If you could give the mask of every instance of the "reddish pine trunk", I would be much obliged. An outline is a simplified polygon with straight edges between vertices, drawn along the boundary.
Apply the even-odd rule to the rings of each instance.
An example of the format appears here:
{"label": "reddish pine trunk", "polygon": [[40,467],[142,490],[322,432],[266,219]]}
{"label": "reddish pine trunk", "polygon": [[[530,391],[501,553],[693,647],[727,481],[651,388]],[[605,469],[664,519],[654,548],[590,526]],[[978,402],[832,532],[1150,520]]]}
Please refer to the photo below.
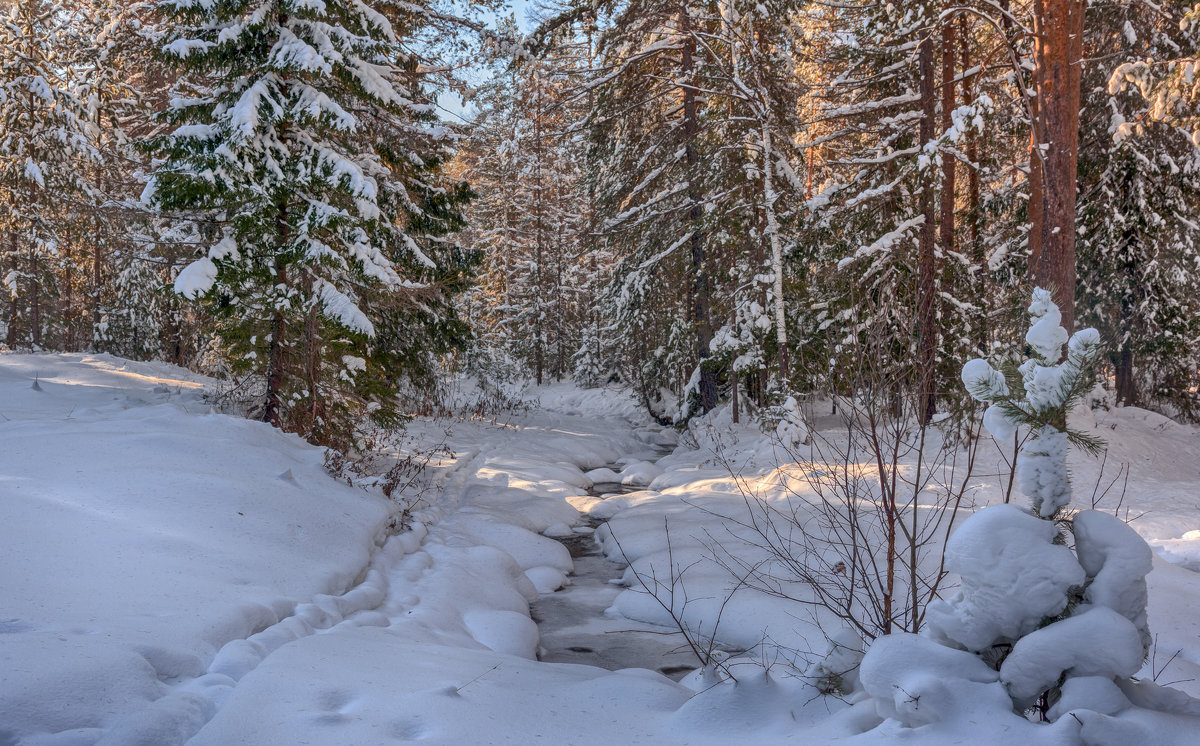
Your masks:
{"label": "reddish pine trunk", "polygon": [[[931,166],[924,176],[920,198],[920,207],[924,220],[921,226],[918,242],[917,329],[918,343],[918,415],[923,423],[928,423],[936,410],[935,371],[937,340],[937,311],[935,301],[936,286],[935,277],[936,268],[935,245],[936,218],[934,200],[934,172]],[[918,52],[922,114],[919,131],[922,148],[934,139],[935,108],[934,43],[930,36],[921,42]]]}
{"label": "reddish pine trunk", "polygon": [[[942,94],[941,128],[944,133],[952,127],[952,113],[956,105],[955,66],[955,49],[956,37],[954,23],[948,19],[942,25],[942,68],[941,72]],[[944,154],[942,165],[942,187],[940,232],[941,246],[944,255],[955,250],[955,212],[956,160],[948,154]]]}
{"label": "reddish pine trunk", "polygon": [[[1085,0],[1034,0],[1035,76],[1036,106],[1032,138],[1042,153],[1034,152],[1031,157],[1030,252],[1030,276],[1037,285],[1050,289],[1063,315],[1063,326],[1070,331],[1074,329],[1075,251],[1075,230],[1082,43]],[[1033,175],[1040,168],[1038,190],[1034,191]]]}

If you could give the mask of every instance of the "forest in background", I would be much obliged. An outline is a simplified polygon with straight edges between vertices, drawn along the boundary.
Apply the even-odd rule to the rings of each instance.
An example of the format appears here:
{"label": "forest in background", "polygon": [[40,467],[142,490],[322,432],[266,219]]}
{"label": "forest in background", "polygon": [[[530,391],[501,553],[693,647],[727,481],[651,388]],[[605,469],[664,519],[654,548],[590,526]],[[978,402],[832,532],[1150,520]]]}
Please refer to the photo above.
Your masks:
{"label": "forest in background", "polygon": [[[525,378],[628,385],[659,421],[679,423],[729,400],[735,413],[776,420],[802,395],[834,393],[864,397],[925,420],[967,404],[958,381],[960,361],[1014,349],[1031,283],[1052,287],[1068,328],[1095,326],[1107,345],[1106,376],[1112,399],[1193,420],[1200,415],[1200,308],[1195,297],[1200,173],[1192,105],[1199,11],[1133,0],[934,3],[646,0],[542,2],[528,36],[511,19],[491,24],[504,3],[458,1],[176,0],[138,5],[109,0],[10,0],[0,4],[0,275],[6,291],[0,338],[10,349],[89,350],[179,363],[227,379],[227,393],[256,416],[328,446],[348,446],[364,417],[386,426],[432,406],[447,371],[497,382]],[[435,102],[447,90],[464,93],[477,110],[467,122],[449,121]],[[465,82],[480,64],[490,68],[482,86]]]}

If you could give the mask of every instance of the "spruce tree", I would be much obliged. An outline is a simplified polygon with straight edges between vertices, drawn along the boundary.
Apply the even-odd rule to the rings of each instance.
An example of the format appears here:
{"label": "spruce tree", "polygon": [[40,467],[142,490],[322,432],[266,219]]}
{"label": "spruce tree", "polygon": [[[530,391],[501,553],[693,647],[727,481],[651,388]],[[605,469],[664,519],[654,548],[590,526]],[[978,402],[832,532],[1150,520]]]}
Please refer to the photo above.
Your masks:
{"label": "spruce tree", "polygon": [[401,374],[427,371],[430,358],[463,335],[446,295],[460,289],[470,262],[454,245],[432,238],[462,225],[456,208],[470,195],[465,185],[441,184],[439,169],[446,156],[449,131],[437,123],[423,88],[418,58],[403,45],[428,17],[408,6],[338,0],[319,3],[296,0],[232,1],[168,0],[161,7],[169,22],[163,50],[186,71],[165,115],[175,130],[149,141],[149,147],[163,159],[143,197],[161,210],[213,211],[220,220],[220,232],[174,283],[180,293],[201,299],[220,320],[220,337],[237,372],[250,374],[262,384],[257,413],[263,420],[323,443],[346,443],[354,417],[365,412],[380,423],[394,421],[395,406],[387,385]]}
{"label": "spruce tree", "polygon": [[1192,219],[1200,192],[1200,150],[1171,127],[1140,124],[1148,118],[1148,105],[1134,90],[1110,91],[1106,82],[1113,63],[1128,64],[1177,49],[1184,43],[1178,21],[1169,11],[1134,0],[1109,0],[1089,6],[1087,57],[1092,61],[1084,70],[1084,109],[1080,175],[1078,314],[1081,322],[1097,327],[1105,337],[1118,400],[1126,404],[1164,406],[1193,419],[1200,415],[1200,403],[1195,392],[1200,366],[1200,306],[1193,294],[1195,272],[1200,268],[1200,229]]}
{"label": "spruce tree", "polygon": [[0,225],[0,274],[7,297],[5,342],[10,346],[43,347],[59,291],[60,265],[69,264],[64,215],[90,200],[92,189],[80,164],[95,159],[85,104],[79,95],[64,33],[72,13],[50,0],[19,0],[0,10]]}

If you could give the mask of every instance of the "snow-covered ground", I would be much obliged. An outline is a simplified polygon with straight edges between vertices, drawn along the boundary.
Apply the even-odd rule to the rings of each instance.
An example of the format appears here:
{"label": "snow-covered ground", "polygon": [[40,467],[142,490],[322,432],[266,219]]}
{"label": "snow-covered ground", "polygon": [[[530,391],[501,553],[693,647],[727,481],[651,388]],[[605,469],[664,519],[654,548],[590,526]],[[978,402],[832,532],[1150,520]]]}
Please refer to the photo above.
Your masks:
{"label": "snow-covered ground", "polygon": [[[811,608],[739,586],[714,557],[724,551],[749,559],[757,551],[722,519],[747,511],[746,486],[769,501],[790,499],[772,473],[779,451],[771,439],[720,418],[666,457],[675,435],[650,425],[622,393],[547,386],[533,407],[487,421],[416,421],[399,445],[448,448],[430,464],[415,511],[395,533],[396,503],[327,476],[320,450],[259,424],[212,412],[201,396],[205,380],[177,368],[98,355],[0,355],[0,744],[383,744],[418,740],[441,744],[809,743],[980,742],[1081,743],[1078,729],[998,719],[983,709],[938,727],[900,728],[862,696],[823,696],[800,673],[828,647]],[[1078,422],[1110,443],[1101,490],[1125,463],[1130,477],[1111,489],[1100,506],[1121,512],[1157,550],[1150,584],[1150,625],[1158,644],[1141,675],[1200,695],[1200,606],[1200,432],[1140,409],[1078,414]],[[662,635],[661,657],[648,633],[671,631],[671,605],[703,645],[714,632],[723,651],[747,651],[732,668],[737,684],[700,669],[678,683],[652,670],[678,660],[682,639]],[[598,538],[611,560],[634,563],[619,586],[557,591],[576,567],[566,545],[583,546],[599,521]],[[1099,730],[1112,743],[1128,743],[1140,722],[1156,729],[1158,743],[1188,743],[1200,720],[1185,714],[1142,716],[1134,708]],[[538,662],[540,633],[529,604],[541,614],[565,615],[542,623],[560,647],[578,633],[583,652],[613,643],[579,659],[625,666],[619,650],[636,650],[637,668],[609,671],[589,665]],[[1077,505],[1088,506],[1100,463],[1072,454]],[[984,475],[971,493],[978,504],[1001,500],[1003,479]],[[980,472],[1004,473],[997,451],[982,450]],[[604,497],[592,493],[596,482],[623,484],[629,493]],[[593,613],[612,601],[607,617],[590,622],[569,614]]]}

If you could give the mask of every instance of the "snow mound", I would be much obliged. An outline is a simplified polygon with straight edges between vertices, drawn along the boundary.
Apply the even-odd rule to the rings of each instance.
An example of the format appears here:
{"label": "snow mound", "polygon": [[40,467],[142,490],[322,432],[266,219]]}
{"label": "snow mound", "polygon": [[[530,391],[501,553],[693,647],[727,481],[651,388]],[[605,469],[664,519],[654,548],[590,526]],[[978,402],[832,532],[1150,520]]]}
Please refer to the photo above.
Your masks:
{"label": "snow mound", "polygon": [[662,475],[664,470],[653,463],[645,461],[637,461],[627,464],[619,475],[621,486],[632,487],[648,487],[658,477]]}
{"label": "snow mound", "polygon": [[1094,607],[1032,632],[1017,641],[1001,667],[1000,676],[1017,703],[1031,704],[1036,697],[1056,684],[1062,675],[1076,676],[1130,677],[1142,666],[1141,636],[1137,628],[1120,614],[1103,607]]}
{"label": "snow mound", "polygon": [[1085,571],[1067,547],[1055,542],[1058,532],[1054,523],[1040,519],[1015,505],[997,505],[972,515],[953,534],[947,544],[946,567],[961,576],[963,586],[951,599],[935,601],[928,606],[927,617],[931,628],[936,635],[974,651],[984,650],[998,640],[1013,641],[1037,628],[1044,619],[1061,613],[1067,606],[1069,588],[1084,585]]}
{"label": "snow mound", "polygon": [[67,731],[87,732],[115,743],[172,743],[198,728],[212,713],[212,701],[234,681],[211,667],[242,676],[254,667],[267,649],[341,620],[345,613],[379,604],[383,596],[376,575],[361,583],[389,515],[388,502],[331,479],[322,468],[323,451],[261,423],[211,413],[202,399],[204,378],[167,364],[129,362],[105,355],[0,355],[0,544],[5,570],[0,576],[6,631],[0,638],[0,732],[31,743]]}
{"label": "snow mound", "polygon": [[1010,700],[999,680],[999,675],[975,655],[943,646],[927,638],[907,633],[895,633],[875,639],[863,659],[859,674],[862,687],[872,699],[880,718],[897,720],[907,727],[917,727],[949,719],[968,717],[973,713],[1010,709]]}
{"label": "snow mound", "polygon": [[1112,515],[1092,510],[1081,512],[1074,517],[1073,524],[1078,559],[1091,580],[1085,593],[1085,601],[1111,609],[1133,623],[1140,633],[1143,655],[1149,650],[1151,639],[1147,617],[1148,590],[1145,578],[1152,568],[1153,555],[1149,546],[1129,525]]}

